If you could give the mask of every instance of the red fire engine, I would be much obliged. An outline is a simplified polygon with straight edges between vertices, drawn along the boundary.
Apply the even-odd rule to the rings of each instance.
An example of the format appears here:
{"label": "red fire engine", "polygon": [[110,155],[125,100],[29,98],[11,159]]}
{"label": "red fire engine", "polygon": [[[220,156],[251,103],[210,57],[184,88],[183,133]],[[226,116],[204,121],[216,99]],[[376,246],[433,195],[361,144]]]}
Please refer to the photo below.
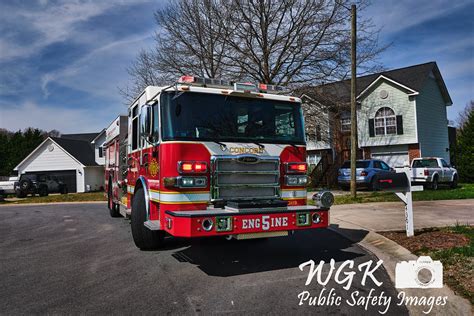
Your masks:
{"label": "red fire engine", "polygon": [[163,244],[165,235],[180,237],[224,236],[239,239],[284,236],[297,230],[328,227],[329,221],[329,209],[334,197],[328,192],[315,194],[316,207],[307,205],[307,171],[304,129],[300,98],[281,95],[280,87],[262,84],[232,83],[221,80],[182,76],[178,82],[167,87],[148,86],[129,107],[128,117],[118,117],[107,130],[105,178],[109,209],[112,216],[122,215],[131,218],[131,226],[134,243],[141,249],[157,248]]}

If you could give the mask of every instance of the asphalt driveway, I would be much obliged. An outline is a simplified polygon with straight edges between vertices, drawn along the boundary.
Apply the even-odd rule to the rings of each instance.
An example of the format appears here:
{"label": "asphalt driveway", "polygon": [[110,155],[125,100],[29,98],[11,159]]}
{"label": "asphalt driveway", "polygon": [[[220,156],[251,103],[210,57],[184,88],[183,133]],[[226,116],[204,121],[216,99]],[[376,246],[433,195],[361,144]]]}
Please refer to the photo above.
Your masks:
{"label": "asphalt driveway", "polygon": [[[23,313],[101,313],[207,314],[211,313],[252,314],[323,314],[378,315],[381,308],[369,306],[367,311],[361,306],[349,307],[346,303],[339,306],[299,306],[298,294],[305,290],[316,296],[323,288],[315,281],[305,287],[308,270],[300,271],[298,265],[310,259],[315,261],[335,259],[337,268],[344,260],[354,260],[356,265],[376,258],[359,247],[329,230],[318,230],[298,233],[288,238],[228,242],[222,239],[170,240],[165,250],[144,252],[136,249],[131,238],[129,221],[110,218],[104,204],[71,204],[67,205],[0,206],[0,314]],[[333,288],[344,301],[354,291],[359,291],[360,296],[367,296],[371,288],[375,289],[373,297],[382,293],[393,300],[387,315],[405,315],[408,310],[396,304],[396,293],[385,270],[379,268],[373,275],[384,284],[378,288],[370,278],[365,286],[361,285],[362,273],[356,274],[350,290],[345,290],[331,278],[325,289]],[[329,268],[327,263],[324,267],[323,279]]]}

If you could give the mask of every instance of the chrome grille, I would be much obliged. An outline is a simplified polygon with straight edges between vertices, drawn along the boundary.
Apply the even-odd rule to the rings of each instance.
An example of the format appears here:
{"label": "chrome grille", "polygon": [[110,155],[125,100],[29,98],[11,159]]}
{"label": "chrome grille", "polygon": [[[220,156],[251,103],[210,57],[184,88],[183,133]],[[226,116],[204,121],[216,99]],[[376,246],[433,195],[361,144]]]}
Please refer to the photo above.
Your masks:
{"label": "chrome grille", "polygon": [[[211,160],[212,184],[212,200],[236,200],[260,198],[265,199],[279,198],[280,194],[279,190],[280,168],[279,157],[247,155],[238,155],[234,156],[213,156]],[[252,162],[241,158],[251,158]]]}

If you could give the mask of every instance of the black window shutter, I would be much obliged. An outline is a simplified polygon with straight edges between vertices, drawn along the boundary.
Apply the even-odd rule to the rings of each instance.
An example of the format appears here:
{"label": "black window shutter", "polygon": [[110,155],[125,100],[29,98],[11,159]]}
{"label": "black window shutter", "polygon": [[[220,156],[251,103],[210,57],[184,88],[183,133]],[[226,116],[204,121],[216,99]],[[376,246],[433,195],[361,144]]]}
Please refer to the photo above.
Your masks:
{"label": "black window shutter", "polygon": [[403,133],[403,120],[401,115],[397,115],[396,117],[397,129],[397,133],[398,135],[402,135]]}
{"label": "black window shutter", "polygon": [[375,135],[375,126],[374,119],[369,119],[369,137],[374,137]]}

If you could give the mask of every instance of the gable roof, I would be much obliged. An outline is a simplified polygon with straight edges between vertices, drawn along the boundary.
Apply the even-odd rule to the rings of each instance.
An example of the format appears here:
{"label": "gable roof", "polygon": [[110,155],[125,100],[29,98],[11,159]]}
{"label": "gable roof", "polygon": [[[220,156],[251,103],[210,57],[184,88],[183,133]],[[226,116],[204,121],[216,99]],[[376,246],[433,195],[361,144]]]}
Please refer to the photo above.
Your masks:
{"label": "gable roof", "polygon": [[98,133],[97,134],[91,141],[91,143],[95,143],[96,140],[100,138],[104,133],[105,135],[106,130],[105,127],[103,130]]}
{"label": "gable roof", "polygon": [[[432,72],[439,86],[444,99],[447,105],[451,105],[452,101],[449,94],[436,63],[437,62],[429,62],[427,63],[396,69],[359,77],[357,77],[357,95],[358,97],[371,85],[379,79],[385,79],[405,88],[412,93],[421,92],[426,80]],[[315,90],[316,95],[326,95],[326,97],[336,98],[340,102],[350,102],[350,95],[351,91],[350,87],[351,79],[335,82],[314,87],[311,89]]]}
{"label": "gable roof", "polygon": [[101,132],[97,133],[98,132],[94,133],[88,133],[70,134],[62,134],[59,138],[76,140],[92,142],[100,133]]}
{"label": "gable roof", "polygon": [[79,140],[60,137],[49,137],[70,154],[85,166],[97,166],[95,159],[95,154],[94,149],[91,145],[90,141]]}

